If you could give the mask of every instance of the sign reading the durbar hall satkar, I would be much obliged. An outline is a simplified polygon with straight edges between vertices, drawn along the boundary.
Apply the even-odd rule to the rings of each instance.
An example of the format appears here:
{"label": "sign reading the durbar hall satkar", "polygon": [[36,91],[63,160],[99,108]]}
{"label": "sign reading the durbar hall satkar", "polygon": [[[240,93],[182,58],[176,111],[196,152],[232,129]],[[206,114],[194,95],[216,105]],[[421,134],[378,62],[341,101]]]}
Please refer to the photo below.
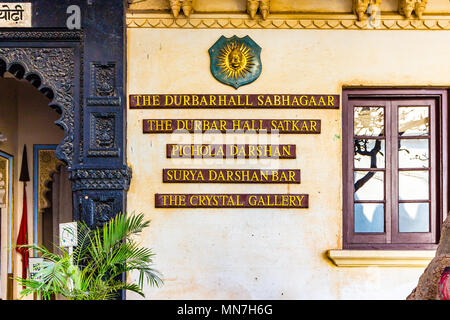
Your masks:
{"label": "sign reading the durbar hall satkar", "polygon": [[301,119],[143,119],[143,133],[163,133],[167,134],[174,133],[200,133],[204,132],[211,133],[253,133],[298,134],[318,134],[321,130],[321,120]]}
{"label": "sign reading the durbar hall satkar", "polygon": [[14,2],[10,3],[4,2],[0,2],[0,27],[31,27],[32,25],[31,21],[32,17],[32,11],[31,13],[32,7],[31,2],[26,3],[20,2]]}
{"label": "sign reading the durbar hall satkar", "polygon": [[253,108],[282,109],[339,109],[339,95],[321,94],[307,95],[309,94],[301,94],[297,95],[291,94],[143,94],[139,95],[129,95],[129,101],[130,109],[174,109],[178,108],[187,109],[215,108],[228,109],[249,109]]}

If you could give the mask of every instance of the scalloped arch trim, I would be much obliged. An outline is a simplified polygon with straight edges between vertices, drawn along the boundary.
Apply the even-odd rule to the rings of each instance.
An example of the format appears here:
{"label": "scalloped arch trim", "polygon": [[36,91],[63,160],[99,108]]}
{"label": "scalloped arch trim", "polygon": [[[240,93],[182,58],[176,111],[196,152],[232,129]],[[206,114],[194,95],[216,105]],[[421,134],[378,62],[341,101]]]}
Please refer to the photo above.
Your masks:
{"label": "scalloped arch trim", "polygon": [[75,111],[74,90],[75,53],[73,48],[11,48],[0,48],[0,76],[3,76],[5,72],[9,72],[18,79],[24,79],[28,81],[50,100],[49,107],[56,108],[61,117],[54,123],[65,131],[64,138],[58,146],[56,152],[56,157],[66,163],[69,169],[72,165],[73,155],[74,127],[74,115]]}

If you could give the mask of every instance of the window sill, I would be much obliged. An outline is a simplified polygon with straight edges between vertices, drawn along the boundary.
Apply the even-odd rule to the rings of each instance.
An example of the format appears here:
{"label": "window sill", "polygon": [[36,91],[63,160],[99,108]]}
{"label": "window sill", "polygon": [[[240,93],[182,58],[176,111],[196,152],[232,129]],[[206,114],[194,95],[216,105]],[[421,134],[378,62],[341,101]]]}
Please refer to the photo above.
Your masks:
{"label": "window sill", "polygon": [[386,267],[426,267],[435,256],[435,250],[328,250],[327,255],[330,260],[338,267],[367,267],[371,266]]}

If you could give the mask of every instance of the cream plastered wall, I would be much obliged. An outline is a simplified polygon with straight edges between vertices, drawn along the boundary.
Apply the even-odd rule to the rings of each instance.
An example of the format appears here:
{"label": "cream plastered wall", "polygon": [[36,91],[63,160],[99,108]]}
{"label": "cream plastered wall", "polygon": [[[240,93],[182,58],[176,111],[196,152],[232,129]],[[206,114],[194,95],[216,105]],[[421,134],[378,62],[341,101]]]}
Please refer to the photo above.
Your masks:
{"label": "cream plastered wall", "polygon": [[[341,110],[127,110],[127,142],[128,164],[134,172],[128,196],[128,212],[143,212],[152,223],[139,240],[156,253],[155,268],[163,272],[165,283],[161,288],[145,287],[146,298],[151,299],[404,299],[416,285],[424,268],[362,267],[352,268],[336,267],[326,256],[326,250],[342,248],[342,211]],[[450,52],[450,31],[371,31],[309,30],[205,30],[129,28],[128,33],[128,94],[204,93],[211,94],[279,93],[302,94],[342,94],[342,86],[450,86]],[[207,143],[213,142],[244,143],[252,140],[235,140],[231,137],[209,135],[205,137],[142,134],[142,120],[159,118],[270,119],[295,118],[322,120],[322,132],[318,135],[282,135],[273,138],[272,143],[297,144],[297,159],[271,163],[230,160],[222,162],[195,160],[165,159],[166,143],[186,142]],[[154,193],[307,193],[310,197],[309,209],[154,209]],[[262,74],[256,81],[237,90],[220,83],[211,76],[208,49],[222,36],[250,36],[262,49]],[[257,168],[270,165],[301,170],[301,185],[198,184],[162,184],[162,168]],[[128,299],[140,299],[138,295],[128,294]],[[233,135],[237,139],[251,138]],[[136,279],[133,273],[128,279]]]}

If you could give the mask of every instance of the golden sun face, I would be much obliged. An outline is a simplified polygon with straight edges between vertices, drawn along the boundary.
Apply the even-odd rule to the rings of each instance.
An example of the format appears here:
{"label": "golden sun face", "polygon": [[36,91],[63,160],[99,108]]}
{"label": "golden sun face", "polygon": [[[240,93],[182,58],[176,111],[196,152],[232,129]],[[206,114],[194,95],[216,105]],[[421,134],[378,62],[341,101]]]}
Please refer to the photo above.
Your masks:
{"label": "golden sun face", "polygon": [[226,77],[235,79],[243,77],[250,72],[250,69],[253,64],[253,60],[254,56],[250,54],[250,49],[243,42],[240,46],[237,42],[230,43],[232,44],[227,44],[225,48],[220,49],[220,53],[218,57],[219,62],[218,65],[221,69],[221,72],[226,74]]}

